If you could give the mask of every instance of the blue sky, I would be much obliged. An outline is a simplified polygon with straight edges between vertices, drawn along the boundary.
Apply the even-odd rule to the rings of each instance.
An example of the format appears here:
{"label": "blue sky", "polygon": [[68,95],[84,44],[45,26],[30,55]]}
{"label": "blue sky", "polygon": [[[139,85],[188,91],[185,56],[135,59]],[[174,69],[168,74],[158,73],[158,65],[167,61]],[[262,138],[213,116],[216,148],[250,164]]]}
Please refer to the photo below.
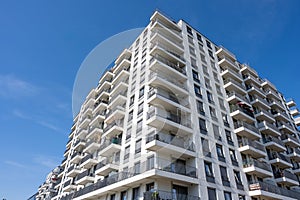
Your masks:
{"label": "blue sky", "polygon": [[300,33],[300,2],[296,0],[290,0],[212,1],[181,1],[175,2],[170,0],[136,1],[81,1],[75,0],[69,1],[6,1],[2,0],[0,4],[0,112],[1,137],[0,166],[0,199],[16,200],[25,199],[34,193],[44,180],[47,173],[61,161],[72,123],[72,113],[71,104],[72,89],[77,70],[81,63],[90,51],[100,42],[113,35],[126,30],[147,25],[151,15],[156,8],[160,9],[176,20],[183,19],[216,43],[224,46],[232,51],[241,62],[247,62],[263,76],[274,82],[279,90],[288,97],[292,97],[300,103],[299,88],[300,84],[298,62],[299,55]]}

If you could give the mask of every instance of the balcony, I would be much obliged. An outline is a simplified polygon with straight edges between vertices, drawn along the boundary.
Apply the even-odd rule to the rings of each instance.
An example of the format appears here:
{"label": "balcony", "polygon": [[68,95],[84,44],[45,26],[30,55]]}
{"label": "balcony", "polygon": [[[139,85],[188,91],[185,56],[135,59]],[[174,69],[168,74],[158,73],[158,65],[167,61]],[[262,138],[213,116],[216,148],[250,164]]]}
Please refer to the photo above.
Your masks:
{"label": "balcony", "polygon": [[252,155],[250,156],[254,158],[259,158],[266,157],[266,151],[264,145],[260,143],[257,141],[253,141],[246,138],[242,138],[238,140],[239,145],[239,149],[240,153],[248,155]]}
{"label": "balcony", "polygon": [[261,85],[264,89],[269,88],[270,88],[275,91],[278,89],[269,81],[270,80],[264,79],[262,83],[261,84]]}
{"label": "balcony", "polygon": [[279,130],[276,126],[265,121],[264,121],[260,123],[259,122],[258,127],[260,132],[264,134],[269,135],[276,137],[280,136],[281,134]]}
{"label": "balcony", "polygon": [[87,116],[83,118],[80,123],[80,127],[85,128],[83,127],[87,127],[91,120],[91,117],[89,116]]}
{"label": "balcony", "polygon": [[98,136],[101,136],[102,132],[103,134],[103,130],[101,126],[101,125],[99,126],[90,127],[92,128],[89,130],[89,134],[85,137],[88,139],[92,139]]}
{"label": "balcony", "polygon": [[281,172],[274,173],[274,177],[276,182],[280,184],[284,184],[288,186],[294,186],[299,185],[299,183],[298,179],[296,175],[286,170],[284,170]]}
{"label": "balcony", "polygon": [[118,92],[120,91],[124,91],[128,89],[129,78],[127,77],[125,77],[121,79],[115,82],[116,83],[112,86],[110,95],[112,96]]}
{"label": "balcony", "polygon": [[292,149],[288,151],[287,152],[287,156],[291,159],[296,162],[300,162],[300,150],[297,148],[293,148],[295,149]]}
{"label": "balcony", "polygon": [[106,113],[106,108],[105,110],[99,111],[95,114],[93,119],[90,123],[90,126],[99,126],[99,124],[103,124],[104,122],[105,117]]}
{"label": "balcony", "polygon": [[260,87],[262,82],[260,78],[256,76],[254,76],[250,73],[246,73],[246,74],[243,73],[244,82],[247,84],[254,84],[258,87]]}
{"label": "balcony", "polygon": [[249,160],[243,161],[243,171],[247,174],[251,175],[255,175],[262,178],[271,177],[273,176],[272,168],[271,168],[270,164],[269,164],[265,162],[261,162],[255,159],[253,159]]}
{"label": "balcony", "polygon": [[78,139],[74,144],[74,150],[79,150],[79,151],[83,149],[85,147],[86,141],[81,139]]}
{"label": "balcony", "polygon": [[165,200],[169,199],[170,200],[176,198],[174,199],[181,200],[200,200],[200,198],[199,196],[195,196],[182,193],[169,192],[160,190],[156,190],[154,191],[150,191],[144,192],[144,200],[159,200],[157,199]]}
{"label": "balcony", "polygon": [[163,73],[161,73],[151,72],[149,76],[149,85],[153,86],[154,87],[161,87],[165,88],[166,87],[173,91],[172,92],[177,94],[181,97],[188,96],[188,91],[186,86],[185,85],[185,80],[181,80],[176,78],[176,77]]}
{"label": "balcony", "polygon": [[290,159],[284,155],[280,153],[274,152],[267,155],[269,156],[269,160],[270,164],[274,165],[280,168],[291,168],[292,166]]}
{"label": "balcony", "polygon": [[259,197],[267,199],[287,199],[287,197],[289,197],[295,199],[299,199],[299,197],[300,193],[297,192],[292,190],[288,190],[277,186],[278,185],[272,185],[268,183],[264,182],[258,182],[254,183],[250,183],[249,186],[249,193],[251,197],[255,197],[259,198]]}
{"label": "balcony", "polygon": [[95,103],[93,112],[92,112],[95,117],[96,113],[100,113],[107,109],[108,101],[106,100],[100,100]]}
{"label": "balcony", "polygon": [[234,123],[234,129],[235,127],[234,133],[235,133],[240,136],[248,138],[253,140],[262,138],[258,130],[255,126],[242,121],[237,121],[235,122]]}
{"label": "balcony", "polygon": [[121,63],[121,61],[123,61],[125,59],[129,61],[131,60],[131,56],[132,54],[130,50],[126,49],[123,50],[123,51],[115,61],[116,66],[117,65]]}
{"label": "balcony", "polygon": [[164,90],[160,88],[152,88],[149,90],[148,97],[148,103],[151,105],[159,105],[163,106],[164,109],[168,110],[172,110],[180,108],[181,110],[185,110],[187,113],[189,110],[189,102],[188,97],[186,98],[179,97],[177,96],[173,93],[166,90]]}
{"label": "balcony", "polygon": [[231,69],[232,68],[228,68],[226,69],[221,69],[221,75],[223,79],[233,79],[238,82],[243,82],[242,76],[237,72]]}
{"label": "balcony", "polygon": [[290,108],[297,106],[296,105],[295,101],[293,99],[289,99],[288,101],[287,99],[286,105]]}
{"label": "balcony", "polygon": [[265,98],[265,94],[263,90],[255,85],[253,84],[251,85],[246,85],[246,87],[248,94],[255,96],[260,96],[261,98]]}
{"label": "balcony", "polygon": [[247,73],[252,75],[253,76],[257,78],[259,77],[257,72],[252,68],[249,66],[245,64],[242,64],[240,72],[241,70],[242,74],[247,74]]}
{"label": "balcony", "polygon": [[95,139],[89,139],[87,143],[86,142],[86,147],[83,151],[83,152],[87,152],[91,154],[92,153],[96,151],[100,146],[100,143]]}
{"label": "balcony", "polygon": [[222,46],[221,45],[217,51],[216,50],[216,55],[220,57],[222,56],[226,56],[227,58],[233,60],[231,61],[235,61],[236,59],[235,55],[228,50]]}
{"label": "balcony", "polygon": [[293,127],[289,124],[281,121],[281,122],[278,123],[278,128],[280,131],[284,131],[285,133],[294,134],[295,134],[295,131]]}
{"label": "balcony", "polygon": [[233,91],[228,93],[227,94],[227,100],[229,104],[234,104],[234,105],[238,103],[238,102],[242,102],[246,104],[250,107],[251,107],[250,101],[244,96],[240,94]]}
{"label": "balcony", "polygon": [[285,143],[284,144],[290,147],[298,147],[300,146],[299,141],[297,138],[289,134],[285,134],[281,136],[281,140]]}
{"label": "balcony", "polygon": [[121,91],[111,96],[110,100],[109,101],[109,107],[113,107],[117,105],[121,105],[125,103],[126,103],[127,99],[127,92],[129,91],[125,90],[123,91]]}
{"label": "balcony", "polygon": [[272,113],[275,119],[279,121],[289,122],[290,120],[287,114],[284,112],[273,111]]}
{"label": "balcony", "polygon": [[263,142],[264,142],[266,148],[271,149],[272,149],[278,152],[285,151],[286,149],[284,143],[280,140],[278,138],[270,136],[266,136],[268,137],[263,138]]}
{"label": "balcony", "polygon": [[266,121],[270,123],[274,123],[275,121],[275,120],[271,113],[264,110],[261,110],[257,109],[254,111],[254,115],[256,118],[257,119],[261,121]]}
{"label": "balcony", "polygon": [[194,143],[190,140],[184,137],[182,137],[161,132],[153,131],[147,135],[146,138],[146,144],[145,149],[147,150],[159,152],[167,155],[171,153],[173,157],[181,157],[179,156],[186,158],[196,157],[196,155],[194,147]]}
{"label": "balcony", "polygon": [[294,117],[295,124],[296,126],[300,126],[300,117],[296,117],[295,119]]}
{"label": "balcony", "polygon": [[125,114],[125,110],[126,104],[122,104],[124,105],[118,105],[110,110],[106,115],[105,123],[109,123],[108,124],[115,120],[124,118]]}
{"label": "balcony", "polygon": [[278,109],[284,111],[285,109],[285,108],[281,102],[282,101],[274,100],[276,99],[271,99],[269,102],[269,106],[273,109]]}
{"label": "balcony", "polygon": [[88,183],[93,183],[95,178],[94,175],[95,177],[94,173],[92,173],[88,170],[85,171],[81,173],[77,176],[76,184],[80,185],[84,185]]}
{"label": "balcony", "polygon": [[298,109],[296,108],[291,110],[290,109],[290,114],[294,117],[300,115],[300,113]]}
{"label": "balcony", "polygon": [[269,110],[271,109],[268,102],[267,101],[267,100],[262,98],[258,96],[252,96],[254,97],[250,97],[250,102],[252,105],[253,106],[260,107],[265,110]]}
{"label": "balcony", "polygon": [[265,89],[265,94],[266,94],[268,98],[274,98],[280,101],[281,99],[278,93],[273,90],[267,89],[266,91]]}
{"label": "balcony", "polygon": [[180,114],[175,114],[169,111],[166,111],[156,107],[150,107],[148,112],[147,115],[147,124],[151,126],[155,127],[159,129],[163,129],[169,131],[174,132],[181,135],[181,134],[185,135],[190,134],[188,135],[192,134],[191,121],[189,117],[190,116],[184,116],[182,113],[182,117]]}
{"label": "balcony", "polygon": [[85,138],[88,133],[88,129],[86,128],[82,128],[79,130],[78,137],[78,138],[83,139],[81,140],[85,139]]}
{"label": "balcony", "polygon": [[174,39],[171,36],[170,38],[168,33],[165,33],[166,31],[158,29],[155,30],[153,30],[150,36],[150,39],[152,43],[157,43],[162,44],[162,45],[167,47],[168,49],[172,49],[179,53],[183,53],[184,52],[182,42]]}
{"label": "balcony", "polygon": [[114,78],[112,81],[113,86],[114,85],[118,85],[115,83],[119,83],[121,79],[122,80],[126,80],[129,76],[130,74],[129,72],[130,68],[130,64],[128,61],[128,66],[123,66],[116,69]]}
{"label": "balcony", "polygon": [[100,144],[99,153],[101,156],[108,157],[121,150],[121,138],[115,138],[117,137],[113,138],[109,140],[105,140],[104,142]]}
{"label": "balcony", "polygon": [[106,158],[106,159],[97,164],[95,172],[96,174],[101,176],[105,176],[109,175],[110,172],[114,171],[118,171],[119,167],[119,162],[120,158],[118,157],[117,159],[113,159],[111,156],[110,158]]}
{"label": "balcony", "polygon": [[231,111],[230,116],[232,117],[238,121],[244,121],[250,123],[251,123],[255,120],[254,117],[253,113],[249,107],[242,107],[238,105],[230,105],[230,113]]}
{"label": "balcony", "polygon": [[80,173],[80,168],[74,165],[73,165],[70,167],[69,168],[67,172],[67,176],[70,177],[74,177],[78,174]]}
{"label": "balcony", "polygon": [[114,119],[116,120],[109,124],[107,124],[107,125],[104,129],[104,133],[102,137],[112,137],[116,135],[119,135],[122,131],[123,133],[124,118],[120,119]]}
{"label": "balcony", "polygon": [[66,192],[74,191],[78,188],[77,187],[74,183],[72,183],[70,179],[69,181],[65,182],[63,186],[63,191]]}
{"label": "balcony", "polygon": [[228,79],[224,80],[224,86],[225,90],[232,92],[233,91],[244,95],[246,94],[245,87],[243,84],[238,82],[233,79],[229,78],[231,79]]}
{"label": "balcony", "polygon": [[86,154],[82,160],[81,161],[81,165],[79,165],[83,168],[88,169],[97,164],[98,162],[97,158],[94,157],[93,154]]}
{"label": "balcony", "polygon": [[83,158],[84,154],[80,152],[76,152],[71,155],[71,159],[70,162],[76,164],[78,164],[81,160]]}
{"label": "balcony", "polygon": [[228,56],[224,55],[222,55],[218,56],[219,63],[218,61],[218,63],[220,67],[225,68],[229,68],[233,70],[238,72],[239,70],[239,68],[235,62],[235,59],[233,59]]}
{"label": "balcony", "polygon": [[183,56],[182,57],[182,52],[176,50],[168,46],[162,45],[164,44],[152,42],[152,45],[150,47],[150,55],[157,55],[157,54],[162,56],[173,62],[179,62],[183,67],[185,64],[185,60]]}

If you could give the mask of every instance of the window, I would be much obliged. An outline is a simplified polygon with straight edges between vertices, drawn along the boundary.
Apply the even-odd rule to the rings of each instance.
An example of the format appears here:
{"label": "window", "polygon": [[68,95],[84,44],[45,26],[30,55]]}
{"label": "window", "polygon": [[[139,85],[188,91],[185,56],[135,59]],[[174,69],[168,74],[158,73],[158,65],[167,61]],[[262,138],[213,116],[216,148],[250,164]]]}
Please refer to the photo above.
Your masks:
{"label": "window", "polygon": [[207,130],[206,123],[204,119],[199,118],[199,122],[200,132],[203,134],[207,134]]}
{"label": "window", "polygon": [[209,75],[207,66],[203,65],[202,64],[203,73],[207,75],[208,77]]}
{"label": "window", "polygon": [[221,145],[217,144],[216,143],[216,148],[218,157],[220,158],[224,158],[224,155],[223,150]]}
{"label": "window", "polygon": [[203,106],[203,102],[202,102],[198,100],[197,99],[196,104],[198,113],[204,116],[205,116],[205,112]]}
{"label": "window", "polygon": [[144,87],[142,87],[139,91],[139,98],[140,98],[144,96]]}
{"label": "window", "polygon": [[207,47],[211,49],[212,49],[211,44],[207,39],[206,41]]}
{"label": "window", "polygon": [[115,196],[117,195],[113,194],[111,195],[110,196],[110,200],[115,200]]}
{"label": "window", "polygon": [[142,119],[138,121],[137,124],[137,133],[141,132],[142,130],[142,126],[143,120]]}
{"label": "window", "polygon": [[124,160],[127,160],[129,158],[130,150],[130,146],[127,146],[125,149],[124,156]]}
{"label": "window", "polygon": [[135,79],[132,83],[131,89],[131,93],[135,91],[136,84],[136,80]]}
{"label": "window", "polygon": [[127,191],[122,191],[120,197],[121,197],[120,200],[127,200]]}
{"label": "window", "polygon": [[146,191],[150,191],[154,189],[154,182],[147,184],[146,185]]}
{"label": "window", "polygon": [[201,61],[204,63],[206,63],[206,60],[205,55],[204,55],[200,53]]}
{"label": "window", "polygon": [[222,113],[222,118],[225,126],[230,128],[230,126],[228,122],[228,118],[226,114],[224,113]]}
{"label": "window", "polygon": [[205,78],[205,84],[206,88],[211,90],[212,88],[210,84],[210,80],[207,78]]}
{"label": "window", "polygon": [[202,98],[201,90],[200,86],[199,86],[195,84],[194,87],[194,89],[196,96]]}
{"label": "window", "polygon": [[234,175],[238,190],[239,189],[243,189],[242,183],[240,175],[240,172],[235,170],[234,171]]}
{"label": "window", "polygon": [[228,178],[227,171],[226,167],[222,166],[220,166],[221,179],[224,181],[228,181]]}
{"label": "window", "polygon": [[215,139],[220,140],[218,141],[222,141],[222,138],[219,131],[219,127],[217,125],[213,124],[213,130]]}
{"label": "window", "polygon": [[191,55],[195,56],[195,49],[193,47],[189,46],[189,51]]}
{"label": "window", "polygon": [[201,138],[202,149],[203,151],[203,155],[207,157],[211,157],[211,154],[209,146],[209,141],[207,139],[203,138]]}
{"label": "window", "polygon": [[216,114],[215,108],[214,108],[210,106],[209,107],[211,117],[214,121],[218,121]]}
{"label": "window", "polygon": [[144,102],[141,102],[138,106],[138,115],[143,112]]}
{"label": "window", "polygon": [[196,69],[197,69],[197,64],[196,59],[195,59],[191,57],[191,66]]}
{"label": "window", "polygon": [[132,109],[129,113],[128,118],[128,122],[132,122],[131,121],[133,118],[133,111]]}
{"label": "window", "polygon": [[195,44],[193,42],[193,37],[192,36],[188,36],[188,41],[191,45]]}
{"label": "window", "polygon": [[[143,72],[140,76],[140,84],[143,84],[145,81],[145,72]],[[143,95],[141,96],[139,96],[139,98],[143,97]],[[146,65],[141,66],[144,67]],[[141,69],[142,71],[142,68]],[[143,69],[144,69],[145,68],[143,68]],[[141,92],[141,91],[140,90],[140,92]]]}
{"label": "window", "polygon": [[147,170],[153,169],[154,167],[154,156],[151,156],[147,158]]}
{"label": "window", "polygon": [[239,194],[238,196],[238,200],[246,200],[244,195]]}
{"label": "window", "polygon": [[135,174],[139,174],[140,172],[140,162],[136,162],[138,163],[135,163],[134,168],[134,172]]}
{"label": "window", "polygon": [[204,53],[204,49],[203,44],[199,43],[198,42],[199,50]]}
{"label": "window", "polygon": [[134,103],[134,97],[136,96],[132,95],[130,98],[130,105],[131,107]]}
{"label": "window", "polygon": [[141,153],[141,144],[142,140],[140,139],[136,141],[135,148],[135,152],[136,154]]}
{"label": "window", "polygon": [[197,33],[196,36],[197,34],[197,39],[198,41],[202,42],[202,38],[200,34]]}
{"label": "window", "polygon": [[213,59],[214,59],[213,52],[210,50],[208,50],[209,56]]}
{"label": "window", "polygon": [[193,70],[192,69],[193,79],[195,82],[200,83],[199,76],[197,72]]}
{"label": "window", "polygon": [[236,159],[235,151],[233,149],[229,149],[229,152],[231,160],[237,162],[237,157]]}
{"label": "window", "polygon": [[133,200],[138,200],[139,198],[139,193],[140,187],[135,187],[137,188],[133,188],[132,199]]}
{"label": "window", "polygon": [[188,34],[193,35],[192,30],[190,27],[186,26],[187,32]]}
{"label": "window", "polygon": [[224,110],[225,110],[225,107],[223,99],[219,98],[218,99],[220,108]]}
{"label": "window", "polygon": [[216,90],[218,94],[222,96],[221,88],[220,85],[216,84],[215,83]]}
{"label": "window", "polygon": [[232,200],[231,193],[226,191],[224,191],[224,199],[227,200]]}
{"label": "window", "polygon": [[211,61],[211,65],[212,69],[215,69],[216,71],[216,67],[215,62]]}
{"label": "window", "polygon": [[217,200],[216,194],[216,190],[213,188],[207,188],[208,194],[208,199],[211,200]]}
{"label": "window", "polygon": [[208,90],[206,93],[207,93],[207,98],[209,103],[214,104],[212,93],[211,94]]}
{"label": "window", "polygon": [[227,130],[225,130],[226,137],[228,144],[232,145],[233,147],[234,145],[234,143],[232,139],[231,132]]}
{"label": "window", "polygon": [[132,127],[130,127],[127,129],[126,136],[126,141],[130,141],[129,140],[131,137],[132,131]]}
{"label": "window", "polygon": [[219,83],[220,82],[218,76],[216,72],[213,72],[214,80]]}
{"label": "window", "polygon": [[204,161],[204,164],[206,176],[213,177],[212,165],[213,164],[207,161]]}

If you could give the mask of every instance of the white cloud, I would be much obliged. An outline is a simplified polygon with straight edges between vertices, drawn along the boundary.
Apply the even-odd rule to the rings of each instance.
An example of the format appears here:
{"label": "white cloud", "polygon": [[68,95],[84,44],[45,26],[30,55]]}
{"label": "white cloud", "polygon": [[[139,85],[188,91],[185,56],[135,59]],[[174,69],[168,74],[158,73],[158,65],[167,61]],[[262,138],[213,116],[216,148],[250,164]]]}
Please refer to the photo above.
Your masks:
{"label": "white cloud", "polygon": [[50,168],[48,169],[53,169],[59,165],[59,161],[58,159],[51,156],[42,155],[38,155],[33,158],[34,162],[45,167]]}
{"label": "white cloud", "polygon": [[12,75],[1,75],[0,73],[0,97],[9,98],[17,98],[27,96],[31,96],[35,94],[38,90],[38,88],[32,84],[23,80],[20,79]]}
{"label": "white cloud", "polygon": [[15,161],[8,160],[3,162],[6,163],[4,164],[10,165],[14,167],[22,168],[26,168],[26,166],[20,163]]}

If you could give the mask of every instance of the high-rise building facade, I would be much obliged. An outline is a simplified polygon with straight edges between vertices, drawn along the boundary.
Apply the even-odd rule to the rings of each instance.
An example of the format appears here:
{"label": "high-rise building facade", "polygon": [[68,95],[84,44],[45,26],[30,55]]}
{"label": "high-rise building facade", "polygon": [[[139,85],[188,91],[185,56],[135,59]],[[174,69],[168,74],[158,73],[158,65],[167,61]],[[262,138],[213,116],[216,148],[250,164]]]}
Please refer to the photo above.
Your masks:
{"label": "high-rise building facade", "polygon": [[[255,199],[259,200],[278,199],[300,199],[299,185],[300,165],[299,132],[296,126],[300,124],[298,109],[289,109],[296,105],[293,101],[287,101],[274,85],[265,79],[261,79],[255,70],[249,66],[238,62],[235,56],[222,46],[217,46],[211,41],[184,21],[175,22],[156,10],[150,19],[150,23],[129,48],[124,50],[115,61],[114,66],[101,76],[97,87],[91,90],[74,121],[59,172],[51,186],[43,184],[40,188],[51,190],[51,195],[47,198],[55,200],[76,199],[136,200],[181,199],[195,200],[204,199],[219,199],[232,200]],[[36,199],[47,199],[40,191]]]}

